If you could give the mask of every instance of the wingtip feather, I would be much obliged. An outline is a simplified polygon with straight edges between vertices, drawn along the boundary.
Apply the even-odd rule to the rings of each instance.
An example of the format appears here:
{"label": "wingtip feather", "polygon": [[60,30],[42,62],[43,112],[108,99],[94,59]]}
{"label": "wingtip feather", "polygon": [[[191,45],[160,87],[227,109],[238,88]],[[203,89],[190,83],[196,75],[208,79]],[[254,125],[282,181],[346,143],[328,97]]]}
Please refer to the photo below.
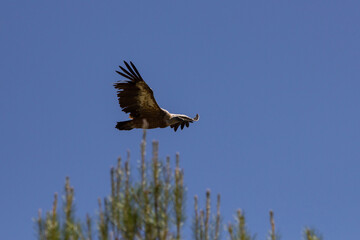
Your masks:
{"label": "wingtip feather", "polygon": [[131,60],[130,63],[132,67],[136,73],[139,78],[139,79],[143,80],[142,77],[139,72],[135,66],[132,62]]}

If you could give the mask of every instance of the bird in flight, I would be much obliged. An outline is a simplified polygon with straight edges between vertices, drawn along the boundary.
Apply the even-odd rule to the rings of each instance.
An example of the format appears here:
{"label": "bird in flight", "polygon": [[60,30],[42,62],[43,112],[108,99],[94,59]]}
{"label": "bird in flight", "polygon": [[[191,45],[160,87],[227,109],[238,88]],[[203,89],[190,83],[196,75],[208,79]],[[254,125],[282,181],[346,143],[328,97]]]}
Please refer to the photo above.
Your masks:
{"label": "bird in flight", "polygon": [[167,110],[160,108],[155,99],[152,89],[148,86],[139,73],[134,64],[130,61],[130,66],[125,60],[124,62],[127,70],[121,66],[119,66],[122,71],[115,71],[119,74],[127,79],[126,81],[117,82],[113,84],[117,91],[118,99],[120,106],[125,113],[128,113],[131,120],[127,121],[117,122],[116,128],[120,130],[130,130],[136,128],[143,128],[146,119],[146,128],[150,129],[155,128],[164,128],[170,126],[176,132],[179,127],[183,130],[184,126],[189,127],[189,124],[199,120],[199,116],[197,113],[194,119],[182,114],[170,114]]}

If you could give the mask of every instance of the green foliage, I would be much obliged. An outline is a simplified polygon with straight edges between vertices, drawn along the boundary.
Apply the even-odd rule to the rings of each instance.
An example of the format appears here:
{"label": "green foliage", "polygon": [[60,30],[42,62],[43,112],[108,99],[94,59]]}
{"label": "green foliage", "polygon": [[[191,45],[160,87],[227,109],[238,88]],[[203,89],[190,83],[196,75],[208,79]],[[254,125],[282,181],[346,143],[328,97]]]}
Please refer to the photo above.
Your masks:
{"label": "green foliage", "polygon": [[153,154],[151,164],[152,165],[148,167],[145,161],[145,132],[144,138],[141,144],[142,154],[141,166],[140,167],[141,178],[139,182],[132,182],[130,178],[131,174],[129,156],[123,165],[120,158],[116,168],[111,168],[111,195],[104,200],[103,207],[99,199],[100,210],[99,229],[99,239],[139,239],[181,239],[181,227],[184,221],[184,207],[183,209],[184,197],[183,172],[179,167],[177,155],[177,163],[174,170],[171,169],[169,157],[165,163],[159,160],[158,153],[158,143],[153,141]]}
{"label": "green foliage", "polygon": [[[184,212],[185,193],[184,180],[184,172],[179,166],[179,157],[177,153],[175,168],[172,169],[169,156],[164,162],[159,159],[158,148],[158,142],[154,141],[152,145],[152,159],[148,164],[145,159],[146,141],[146,131],[144,130],[141,145],[141,162],[139,168],[140,176],[138,181],[131,179],[130,158],[129,153],[125,162],[119,157],[116,167],[111,168],[110,174],[111,192],[109,196],[103,199],[98,199],[99,208],[96,223],[96,235],[98,240],[133,240],[137,239],[154,240],[182,240],[182,227],[186,218]],[[92,228],[93,220],[87,215],[84,224],[76,219],[74,205],[74,189],[70,185],[70,179],[66,178],[63,201],[62,212],[59,216],[58,205],[58,195],[55,193],[52,211],[47,212],[43,218],[41,209],[35,221],[37,235],[39,240],[93,240],[94,232]],[[205,210],[198,207],[198,197],[195,195],[194,214],[192,224],[193,236],[194,240],[221,240],[223,228],[220,210],[220,195],[217,195],[216,209],[215,214],[211,214],[210,190],[206,190]],[[251,240],[256,238],[247,229],[245,216],[242,211],[238,209],[235,222],[227,225],[228,238],[232,240]],[[268,240],[279,240],[280,238],[275,229],[274,214],[270,210],[270,223],[271,229],[268,235]],[[304,229],[304,240],[318,240],[323,239],[310,229]]]}
{"label": "green foliage", "polygon": [[247,229],[246,224],[245,217],[241,210],[239,209],[237,212],[237,217],[236,219],[237,223],[236,225],[232,224],[229,224],[228,229],[228,230],[230,237],[231,240],[250,240],[255,239],[255,236],[252,237],[248,230]]}
{"label": "green foliage", "polygon": [[211,219],[211,213],[210,194],[210,190],[207,190],[206,195],[206,205],[205,210],[199,210],[198,205],[198,198],[196,195],[194,199],[195,205],[194,204],[195,213],[193,223],[193,234],[195,240],[220,240],[220,226],[221,222],[220,211],[220,195],[217,196],[217,209],[216,214]]}
{"label": "green foliage", "polygon": [[272,210],[271,209],[269,213],[270,217],[270,221],[271,229],[269,232],[268,236],[268,240],[280,240],[280,236],[277,232],[276,234],[275,227],[274,214]]}
{"label": "green foliage", "polygon": [[309,240],[322,240],[322,236],[320,234],[316,233],[316,230],[308,228],[307,227],[304,231],[304,239]]}
{"label": "green foliage", "polygon": [[[62,239],[66,240],[81,239],[86,239],[82,229],[80,221],[76,221],[74,215],[74,206],[73,202],[74,198],[74,189],[70,185],[69,178],[66,178],[65,189],[64,203],[63,207],[64,217],[63,221],[60,221],[57,210],[58,200],[58,195],[54,194],[53,210],[46,213],[45,219],[42,218],[41,210],[39,210],[39,215],[37,220],[38,240],[58,240]],[[91,233],[90,225],[87,225],[87,234]],[[88,239],[92,239],[88,235]]]}

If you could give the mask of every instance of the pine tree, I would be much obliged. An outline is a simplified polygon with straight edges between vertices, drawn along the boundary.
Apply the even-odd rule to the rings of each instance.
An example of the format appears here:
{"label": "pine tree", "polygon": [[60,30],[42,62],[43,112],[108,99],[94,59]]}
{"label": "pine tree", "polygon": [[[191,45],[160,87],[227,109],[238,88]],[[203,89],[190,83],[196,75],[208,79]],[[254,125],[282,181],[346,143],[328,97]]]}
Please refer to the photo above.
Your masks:
{"label": "pine tree", "polygon": [[[58,205],[58,194],[54,195],[53,208],[43,216],[41,209],[35,221],[38,240],[90,240],[94,239],[107,240],[176,240],[184,239],[181,231],[186,219],[184,208],[185,197],[184,172],[180,167],[179,153],[177,154],[175,168],[171,168],[169,156],[164,162],[159,159],[158,147],[159,143],[155,141],[152,144],[152,158],[150,162],[145,160],[146,140],[146,130],[143,130],[143,138],[140,146],[141,150],[140,176],[138,181],[131,181],[130,154],[124,162],[119,157],[116,167],[110,168],[111,192],[109,196],[103,199],[98,199],[99,209],[98,217],[95,221],[97,226],[95,237],[92,227],[94,221],[87,215],[84,224],[75,217],[74,202],[74,189],[70,184],[70,179],[66,177],[62,210],[63,214],[59,214]],[[211,215],[211,192],[207,189],[206,194],[205,210],[199,208],[198,197],[194,196],[194,214],[192,222],[193,240],[218,240],[222,239],[241,240],[251,240],[256,238],[247,228],[245,216],[242,210],[238,210],[236,216],[236,222],[228,224],[226,237],[224,237],[222,221],[220,210],[220,195],[217,195],[216,210],[215,214]],[[274,213],[270,210],[270,230],[268,236],[268,240],[279,240],[280,236],[275,230]],[[323,239],[312,229],[305,228],[304,233],[304,240],[319,240]]]}

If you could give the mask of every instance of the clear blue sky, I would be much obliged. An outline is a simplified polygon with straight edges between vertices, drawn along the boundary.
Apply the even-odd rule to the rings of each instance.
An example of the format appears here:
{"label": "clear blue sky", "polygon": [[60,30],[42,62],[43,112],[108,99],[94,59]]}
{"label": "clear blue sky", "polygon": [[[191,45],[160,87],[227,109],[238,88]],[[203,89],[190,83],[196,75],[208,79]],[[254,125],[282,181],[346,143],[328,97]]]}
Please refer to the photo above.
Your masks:
{"label": "clear blue sky", "polygon": [[200,113],[200,121],[189,128],[175,133],[169,128],[148,131],[149,140],[160,140],[160,154],[162,158],[180,151],[188,192],[187,210],[191,215],[194,195],[199,194],[202,202],[207,188],[222,195],[222,211],[225,223],[230,221],[238,208],[245,209],[250,231],[257,234],[258,239],[264,239],[269,228],[268,211],[274,209],[277,228],[284,239],[300,239],[302,229],[306,226],[316,227],[326,239],[356,239],[360,234],[360,126],[360,5],[359,1],[223,1],[109,1],[45,1],[2,1],[0,12],[0,152],[1,162],[0,173],[1,205],[0,224],[2,239],[35,239],[32,220],[39,208],[50,210],[54,192],[62,193],[66,175],[70,177],[76,192],[76,205],[78,216],[83,217],[87,212],[96,217],[97,198],[106,196],[109,191],[109,168],[130,148],[134,167],[139,157],[140,131],[120,132],[114,128],[116,121],[124,120],[128,117],[120,110],[112,84],[122,78],[114,72],[123,60],[133,61],[154,92],[158,103],[171,112],[193,115]]}

